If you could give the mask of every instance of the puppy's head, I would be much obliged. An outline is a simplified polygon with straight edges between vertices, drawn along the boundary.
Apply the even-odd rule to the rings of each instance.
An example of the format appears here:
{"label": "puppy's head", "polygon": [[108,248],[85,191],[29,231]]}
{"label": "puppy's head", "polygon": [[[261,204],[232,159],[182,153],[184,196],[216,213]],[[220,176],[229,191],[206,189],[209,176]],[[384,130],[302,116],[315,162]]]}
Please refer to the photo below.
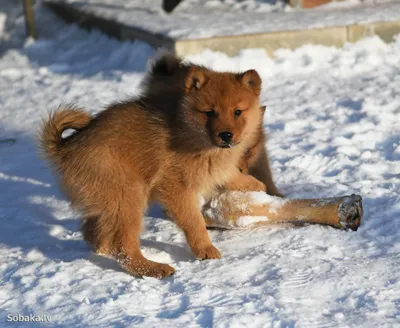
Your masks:
{"label": "puppy's head", "polygon": [[262,118],[260,114],[259,96],[261,89],[261,79],[255,70],[249,70],[243,73],[238,74],[230,73],[219,73],[197,66],[191,66],[185,80],[185,103],[186,107],[195,118],[198,123],[207,134],[212,145],[216,147],[225,148],[231,148],[242,143],[248,144],[252,138],[256,138],[257,134]]}

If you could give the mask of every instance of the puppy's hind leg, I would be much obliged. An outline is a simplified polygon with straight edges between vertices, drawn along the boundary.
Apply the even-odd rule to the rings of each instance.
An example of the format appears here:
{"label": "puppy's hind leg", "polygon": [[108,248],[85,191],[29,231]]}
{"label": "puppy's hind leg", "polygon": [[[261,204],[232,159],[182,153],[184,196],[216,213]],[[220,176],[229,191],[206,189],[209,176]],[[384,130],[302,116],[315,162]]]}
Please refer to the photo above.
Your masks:
{"label": "puppy's hind leg", "polygon": [[83,236],[87,243],[93,247],[95,252],[100,255],[108,255],[112,253],[113,242],[114,234],[104,227],[98,226],[102,223],[107,222],[107,220],[101,220],[101,216],[94,216],[86,216],[82,222],[81,229]]}
{"label": "puppy's hind leg", "polygon": [[97,252],[97,247],[96,226],[96,222],[98,218],[95,216],[88,216],[83,219],[81,226],[81,229],[84,240],[91,246],[93,247],[96,252]]}
{"label": "puppy's hind leg", "polygon": [[279,191],[275,185],[273,179],[269,161],[267,153],[265,147],[262,147],[259,154],[257,160],[249,168],[248,173],[266,185],[267,194],[274,196],[280,197],[284,197]]}
{"label": "puppy's hind leg", "polygon": [[141,230],[143,212],[147,204],[147,198],[140,186],[131,191],[131,188],[122,194],[115,214],[114,229],[116,229],[116,233],[113,244],[113,252],[121,266],[129,273],[138,277],[146,276],[158,278],[163,278],[171,275],[176,271],[171,266],[164,264],[151,261],[145,258],[141,252],[140,247],[140,242],[139,237]]}

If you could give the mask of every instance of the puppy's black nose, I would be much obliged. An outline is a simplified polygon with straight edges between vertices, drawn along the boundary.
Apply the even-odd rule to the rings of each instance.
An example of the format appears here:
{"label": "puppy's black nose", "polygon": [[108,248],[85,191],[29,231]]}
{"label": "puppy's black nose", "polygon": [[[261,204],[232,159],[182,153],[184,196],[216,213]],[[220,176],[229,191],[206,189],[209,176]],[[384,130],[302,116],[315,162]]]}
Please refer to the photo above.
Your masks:
{"label": "puppy's black nose", "polygon": [[225,142],[227,143],[231,142],[233,135],[234,134],[228,131],[226,131],[224,132],[219,133],[219,137]]}

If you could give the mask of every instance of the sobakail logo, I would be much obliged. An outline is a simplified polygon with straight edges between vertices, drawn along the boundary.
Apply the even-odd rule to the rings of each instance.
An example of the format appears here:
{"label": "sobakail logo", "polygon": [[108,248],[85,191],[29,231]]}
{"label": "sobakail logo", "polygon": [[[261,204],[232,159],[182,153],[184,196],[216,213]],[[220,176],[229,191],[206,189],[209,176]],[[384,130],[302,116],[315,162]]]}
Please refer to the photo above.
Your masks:
{"label": "sobakail logo", "polygon": [[18,314],[16,315],[12,314],[8,314],[7,317],[7,321],[10,322],[49,322],[51,321],[51,317],[48,315],[32,315],[34,314],[24,315]]}

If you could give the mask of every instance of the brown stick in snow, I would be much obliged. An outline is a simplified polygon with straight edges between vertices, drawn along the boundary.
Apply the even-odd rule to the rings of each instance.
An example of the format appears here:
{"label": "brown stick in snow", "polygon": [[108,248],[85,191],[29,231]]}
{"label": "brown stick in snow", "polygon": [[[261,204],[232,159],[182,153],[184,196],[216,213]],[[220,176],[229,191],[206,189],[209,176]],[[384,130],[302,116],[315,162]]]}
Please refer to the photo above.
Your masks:
{"label": "brown stick in snow", "polygon": [[295,223],[311,223],[329,225],[335,228],[357,230],[360,224],[363,212],[361,196],[355,195],[332,198],[310,199],[296,199],[292,200],[284,199],[267,195],[261,192],[250,192],[248,193],[231,191],[220,194],[204,205],[202,211],[208,227],[219,227],[231,229],[255,225],[262,225],[274,223],[290,222]]}

